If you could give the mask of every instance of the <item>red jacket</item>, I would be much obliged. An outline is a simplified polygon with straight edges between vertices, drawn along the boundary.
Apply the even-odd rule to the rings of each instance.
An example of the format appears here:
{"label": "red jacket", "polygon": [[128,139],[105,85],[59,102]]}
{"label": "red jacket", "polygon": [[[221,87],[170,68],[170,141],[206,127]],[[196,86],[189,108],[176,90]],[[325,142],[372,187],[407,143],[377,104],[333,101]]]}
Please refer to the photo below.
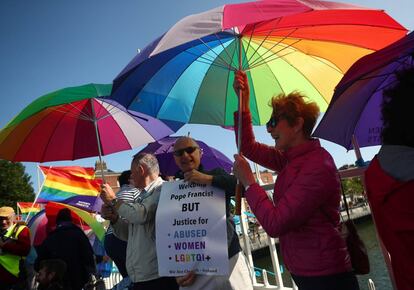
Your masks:
{"label": "red jacket", "polygon": [[414,180],[403,182],[398,181],[384,171],[381,166],[377,158],[374,158],[365,173],[365,178],[367,194],[378,233],[391,257],[391,261],[394,277],[398,290],[405,290],[414,289]]}
{"label": "red jacket", "polygon": [[249,113],[243,113],[243,125],[241,150],[246,157],[255,162],[278,173],[273,195],[274,204],[268,198],[265,191],[257,184],[252,185],[245,194],[247,201],[260,223],[269,235],[273,237],[279,237],[281,252],[286,265],[291,273],[301,276],[320,276],[351,271],[351,264],[345,243],[338,230],[339,220],[340,187],[338,174],[333,160],[329,153],[321,147],[319,141],[315,139],[290,149],[283,153],[273,147],[258,143],[255,140],[251,124],[251,117]]}

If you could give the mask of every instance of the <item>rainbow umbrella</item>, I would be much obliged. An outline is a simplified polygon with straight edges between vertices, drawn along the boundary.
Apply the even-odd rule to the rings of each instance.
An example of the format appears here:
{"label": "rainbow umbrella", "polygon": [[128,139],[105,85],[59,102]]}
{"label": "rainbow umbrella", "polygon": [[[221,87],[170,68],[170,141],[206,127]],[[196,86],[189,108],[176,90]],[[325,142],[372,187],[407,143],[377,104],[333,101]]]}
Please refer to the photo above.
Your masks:
{"label": "rainbow umbrella", "polygon": [[235,70],[243,70],[247,72],[251,89],[251,109],[254,125],[265,124],[271,113],[268,103],[272,96],[297,90],[307,95],[319,105],[324,112],[333,94],[334,87],[352,64],[361,57],[382,48],[404,36],[407,30],[389,16],[384,11],[334,2],[311,0],[271,0],[226,5],[201,13],[183,18],[165,33],[150,44],[129,63],[115,79],[111,98],[132,110],[138,111],[161,119],[189,123],[225,125],[233,125],[233,112],[237,110],[238,100],[232,86]]}
{"label": "rainbow umbrella", "polygon": [[47,236],[48,230],[48,220],[46,216],[45,210],[44,209],[32,216],[28,222],[28,226],[30,230],[31,234],[30,236],[31,240],[31,245],[36,246],[40,245],[44,240]]}
{"label": "rainbow umbrella", "polygon": [[48,202],[45,208],[46,214],[51,225],[51,226],[56,225],[56,218],[58,213],[61,209],[66,208],[70,209],[72,217],[74,223],[80,226],[84,229],[86,225],[91,228],[94,233],[100,241],[104,241],[103,240],[105,234],[105,230],[103,226],[95,219],[94,214],[88,212],[84,210],[80,209],[76,207],[61,203],[53,202]]}
{"label": "rainbow umbrella", "polygon": [[129,114],[125,108],[112,100],[107,100],[101,97],[109,95],[112,85],[88,84],[81,86],[65,88],[45,95],[37,99],[29,105],[5,126],[0,132],[0,158],[12,161],[29,161],[38,162],[71,160],[89,157],[105,155],[133,148],[159,139],[174,132],[169,127],[157,119],[138,113],[134,115]]}
{"label": "rainbow umbrella", "polygon": [[92,229],[93,232],[100,241],[104,241],[103,240],[105,233],[105,229],[95,218],[92,214],[80,209],[66,204],[53,202],[48,202],[45,209],[39,212],[30,219],[28,223],[28,226],[31,232],[31,243],[36,246],[41,244],[47,236],[49,232],[56,227],[56,217],[58,213],[61,209],[66,208],[70,209],[73,223],[77,225],[84,230]]}

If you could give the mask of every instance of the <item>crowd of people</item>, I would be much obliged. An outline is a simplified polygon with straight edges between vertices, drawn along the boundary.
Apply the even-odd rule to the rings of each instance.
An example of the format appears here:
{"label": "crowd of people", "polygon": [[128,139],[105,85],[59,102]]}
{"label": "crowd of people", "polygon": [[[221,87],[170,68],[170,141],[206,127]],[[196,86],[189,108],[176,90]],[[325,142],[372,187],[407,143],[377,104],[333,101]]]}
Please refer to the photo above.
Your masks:
{"label": "crowd of people", "polygon": [[[117,193],[107,184],[103,184],[100,196],[104,203],[100,214],[111,222],[105,238],[105,250],[116,264],[124,280],[113,289],[253,289],[252,272],[240,246],[231,212],[230,199],[235,193],[237,178],[244,187],[244,195],[252,211],[269,236],[279,238],[280,248],[286,267],[300,290],[359,290],[358,281],[353,271],[347,247],[340,231],[340,179],[332,157],[311,134],[319,114],[319,108],[315,103],[306,101],[306,97],[298,92],[276,96],[271,99],[272,114],[266,125],[268,132],[275,141],[274,145],[261,144],[254,139],[250,109],[250,95],[248,79],[244,72],[237,71],[234,82],[234,89],[241,102],[241,153],[235,155],[234,176],[219,168],[208,171],[204,169],[201,162],[203,153],[196,141],[189,137],[178,138],[174,146],[174,159],[179,169],[173,179],[180,179],[193,183],[209,185],[222,189],[225,193],[227,248],[229,275],[200,275],[192,271],[178,277],[161,277],[158,268],[155,230],[157,209],[163,183],[157,158],[149,153],[139,153],[133,157],[130,170],[122,173],[119,180],[121,187]],[[407,98],[406,93],[414,90],[414,69],[403,71],[397,75],[397,82],[385,92],[382,112],[384,127],[382,132],[383,146],[368,168],[366,175],[367,192],[378,232],[387,252],[391,276],[397,288],[401,290],[414,289],[412,238],[413,212],[411,208],[414,174],[414,131],[406,126],[410,121],[410,114],[400,113],[412,107],[412,98]],[[72,222],[71,210],[64,208],[57,215],[55,229],[49,232],[42,244],[36,248],[37,256],[35,263],[37,289],[83,289],[93,275],[97,274],[95,257],[92,247],[85,233]],[[31,249],[30,232],[27,226],[16,222],[13,207],[0,207],[1,230],[0,247],[0,290],[19,289],[28,289],[29,285],[23,261]],[[246,158],[278,173],[274,187],[273,200],[269,199],[266,192],[257,183]],[[238,124],[239,112],[235,112],[235,124]]]}

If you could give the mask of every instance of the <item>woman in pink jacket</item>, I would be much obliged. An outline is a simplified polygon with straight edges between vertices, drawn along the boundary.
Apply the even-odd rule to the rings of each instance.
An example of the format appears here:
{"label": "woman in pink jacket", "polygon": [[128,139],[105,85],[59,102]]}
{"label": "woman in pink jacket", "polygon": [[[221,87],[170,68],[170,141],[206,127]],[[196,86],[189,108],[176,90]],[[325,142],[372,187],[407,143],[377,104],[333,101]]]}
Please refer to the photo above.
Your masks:
{"label": "woman in pink jacket", "polygon": [[[340,189],[339,179],[333,159],[327,151],[321,147],[318,140],[311,138],[311,133],[319,114],[319,109],[315,103],[306,103],[303,96],[297,93],[293,93],[272,98],[271,103],[273,111],[267,126],[267,130],[275,141],[275,146],[270,146],[256,142],[253,132],[249,102],[249,87],[245,72],[236,72],[234,87],[236,93],[242,92],[242,129],[241,150],[243,155],[235,155],[234,172],[246,189],[245,196],[252,210],[263,227],[270,236],[279,238],[281,252],[287,267],[300,290],[341,290],[352,290],[359,289],[358,283],[352,269],[345,242],[339,232],[340,215],[339,217]],[[274,189],[273,202],[269,200],[265,191],[257,184],[250,168],[244,156],[257,163],[278,173]]]}

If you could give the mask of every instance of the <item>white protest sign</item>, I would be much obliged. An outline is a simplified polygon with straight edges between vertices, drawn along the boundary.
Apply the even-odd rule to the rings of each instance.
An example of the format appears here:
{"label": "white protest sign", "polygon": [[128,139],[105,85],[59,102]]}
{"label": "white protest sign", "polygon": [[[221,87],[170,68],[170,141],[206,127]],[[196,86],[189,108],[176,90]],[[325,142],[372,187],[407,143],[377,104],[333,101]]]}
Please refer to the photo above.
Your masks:
{"label": "white protest sign", "polygon": [[181,180],[163,183],[156,215],[156,240],[159,276],[181,276],[190,271],[204,275],[228,275],[228,253],[224,191],[218,188],[206,185],[190,183]]}

